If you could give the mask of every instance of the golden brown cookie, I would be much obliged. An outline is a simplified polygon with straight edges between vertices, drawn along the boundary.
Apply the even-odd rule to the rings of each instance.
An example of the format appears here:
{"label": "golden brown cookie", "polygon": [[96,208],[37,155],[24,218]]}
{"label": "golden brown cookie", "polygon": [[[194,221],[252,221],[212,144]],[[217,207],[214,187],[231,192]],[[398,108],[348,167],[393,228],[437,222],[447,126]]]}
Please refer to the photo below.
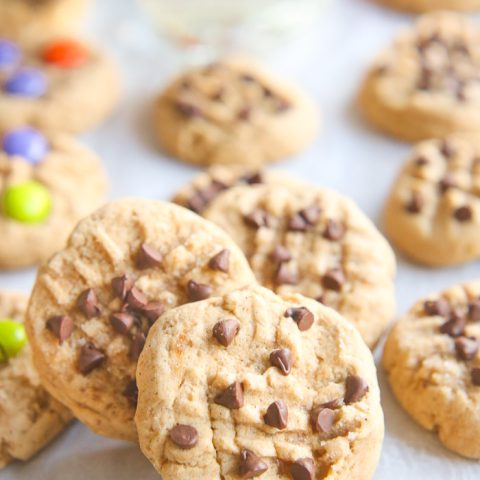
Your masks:
{"label": "golden brown cookie", "polygon": [[398,9],[416,13],[433,11],[438,10],[459,10],[461,11],[476,10],[480,9],[480,0],[378,0],[378,2],[387,6]]}

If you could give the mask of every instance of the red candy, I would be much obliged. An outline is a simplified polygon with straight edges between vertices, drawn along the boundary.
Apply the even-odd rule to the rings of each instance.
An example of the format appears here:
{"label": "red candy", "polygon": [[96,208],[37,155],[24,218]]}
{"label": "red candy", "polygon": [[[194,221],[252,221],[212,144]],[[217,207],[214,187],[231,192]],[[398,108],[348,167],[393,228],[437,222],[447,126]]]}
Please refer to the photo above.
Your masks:
{"label": "red candy", "polygon": [[62,68],[75,68],[81,66],[89,58],[89,53],[86,47],[77,41],[65,39],[66,40],[60,40],[50,43],[45,49],[43,53],[43,58],[45,62],[50,63]]}

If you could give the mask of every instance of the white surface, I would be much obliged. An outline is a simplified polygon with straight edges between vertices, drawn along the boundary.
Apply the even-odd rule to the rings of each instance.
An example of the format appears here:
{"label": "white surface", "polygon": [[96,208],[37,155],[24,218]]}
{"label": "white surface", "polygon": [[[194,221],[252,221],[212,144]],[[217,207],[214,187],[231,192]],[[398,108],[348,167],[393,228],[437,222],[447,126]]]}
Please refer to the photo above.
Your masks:
{"label": "white surface", "polygon": [[[408,150],[407,146],[377,135],[362,124],[354,110],[352,100],[366,65],[375,53],[410,17],[391,12],[361,0],[338,0],[315,31],[268,59],[273,67],[300,83],[311,94],[322,110],[324,121],[323,130],[312,149],[280,166],[320,184],[335,188],[355,199],[371,218],[377,220],[386,194],[393,178]],[[112,197],[135,195],[165,199],[195,173],[193,169],[175,161],[164,158],[151,146],[146,121],[149,103],[153,95],[175,69],[172,59],[154,41],[152,34],[147,32],[128,0],[100,0],[90,23],[92,35],[105,44],[121,65],[125,84],[125,96],[116,114],[98,130],[86,137],[87,143],[102,155],[112,180]],[[0,473],[0,479],[97,480],[104,479],[127,480],[137,479],[152,480],[158,477],[135,446],[98,437],[77,423],[41,454],[27,464],[16,464]],[[432,435],[422,430],[401,410],[389,391],[384,375],[380,372],[387,431],[382,457],[375,480],[449,480],[454,479],[471,480],[480,478],[480,464],[465,460],[446,451]],[[403,313],[418,297],[451,284],[480,276],[480,265],[476,261],[465,267],[440,270],[429,270],[416,267],[400,259],[397,286],[398,312]],[[18,288],[28,293],[34,279],[34,270],[0,275],[0,287]]]}

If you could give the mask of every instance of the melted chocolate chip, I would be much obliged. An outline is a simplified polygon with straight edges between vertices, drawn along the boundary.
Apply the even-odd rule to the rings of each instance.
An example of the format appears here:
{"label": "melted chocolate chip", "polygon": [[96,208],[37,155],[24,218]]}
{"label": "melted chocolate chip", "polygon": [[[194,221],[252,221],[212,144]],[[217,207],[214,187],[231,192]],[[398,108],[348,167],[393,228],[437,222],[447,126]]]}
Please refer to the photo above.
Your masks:
{"label": "melted chocolate chip", "polygon": [[248,106],[243,108],[238,112],[237,117],[238,119],[244,121],[248,121],[251,117],[252,113],[252,109]]}
{"label": "melted chocolate chip", "polygon": [[91,344],[86,344],[81,348],[80,353],[78,360],[78,368],[80,372],[84,375],[86,375],[92,371],[100,366],[104,361],[106,357],[104,353]]}
{"label": "melted chocolate chip", "polygon": [[467,320],[465,315],[463,315],[453,312],[450,319],[441,325],[440,330],[441,333],[446,334],[452,337],[458,337],[464,335]]}
{"label": "melted chocolate chip", "polygon": [[217,342],[226,347],[230,345],[238,333],[240,328],[240,323],[235,319],[227,319],[216,323],[213,329],[213,335]]}
{"label": "melted chocolate chip", "polygon": [[123,312],[115,312],[110,317],[110,322],[114,330],[118,333],[123,335],[127,335],[133,325],[135,321],[135,317],[129,313]]}
{"label": "melted chocolate chip", "polygon": [[316,224],[320,217],[321,209],[316,205],[311,205],[311,206],[299,211],[291,217],[288,224],[288,228],[293,231],[304,231],[308,228]]}
{"label": "melted chocolate chip", "polygon": [[255,173],[248,174],[243,176],[240,180],[250,185],[260,184],[264,183],[264,176],[262,172],[253,172]]}
{"label": "melted chocolate chip", "polygon": [[249,450],[244,450],[240,453],[239,474],[242,479],[248,479],[257,477],[265,473],[268,469],[268,465],[259,457]]}
{"label": "melted chocolate chip", "polygon": [[274,249],[271,255],[272,258],[275,262],[280,263],[289,262],[292,258],[292,256],[289,250],[285,247],[281,245],[277,245]]}
{"label": "melted chocolate chip", "polygon": [[294,285],[298,284],[298,277],[297,272],[293,271],[286,263],[280,263],[277,269],[275,276],[275,283],[278,285]]}
{"label": "melted chocolate chip", "polygon": [[440,152],[444,157],[448,159],[452,158],[455,154],[456,150],[451,141],[445,139],[441,141],[440,146]]}
{"label": "melted chocolate chip", "polygon": [[285,402],[281,400],[271,403],[267,409],[266,413],[263,418],[266,425],[282,430],[286,428],[288,423],[288,408]]}
{"label": "melted chocolate chip", "polygon": [[88,318],[92,318],[101,315],[101,306],[98,301],[95,293],[93,289],[87,289],[80,294],[77,301],[77,306],[82,313]]}
{"label": "melted chocolate chip", "polygon": [[293,361],[292,360],[292,355],[290,350],[286,348],[277,349],[270,353],[270,364],[278,369],[283,375],[288,376],[291,371]]}
{"label": "melted chocolate chip", "polygon": [[300,331],[305,331],[311,328],[313,324],[314,320],[314,314],[305,307],[301,307],[295,308],[292,307],[287,309],[284,314],[285,317],[290,317],[296,322],[298,327]]}
{"label": "melted chocolate chip", "polygon": [[437,300],[427,300],[424,304],[424,310],[427,315],[431,316],[435,316],[437,315],[445,317],[449,315],[451,310],[449,302],[445,298],[440,298]]}
{"label": "melted chocolate chip", "polygon": [[342,239],[345,234],[345,227],[342,223],[332,219],[327,220],[327,224],[323,234],[324,238],[333,241],[338,241]]}
{"label": "melted chocolate chip", "polygon": [[480,300],[478,299],[473,299],[475,300],[471,301],[468,307],[468,314],[470,319],[475,322],[479,322],[480,320]]}
{"label": "melted chocolate chip", "polygon": [[158,302],[148,302],[143,308],[142,306],[141,312],[147,319],[151,326],[165,311],[165,307],[162,303]]}
{"label": "melted chocolate chip", "polygon": [[245,224],[250,227],[257,229],[264,227],[268,227],[269,223],[269,219],[268,214],[264,209],[258,208],[243,217]]}
{"label": "melted chocolate chip", "polygon": [[223,249],[218,253],[211,258],[209,262],[209,267],[214,270],[220,271],[228,274],[229,269],[230,251],[227,249]]}
{"label": "melted chocolate chip", "polygon": [[420,213],[424,205],[424,200],[422,195],[417,191],[413,191],[411,195],[411,199],[409,201],[405,206],[405,210],[409,213],[413,214],[417,214]]}
{"label": "melted chocolate chip", "polygon": [[357,402],[363,398],[367,394],[369,390],[369,386],[364,379],[356,375],[352,375],[346,378],[346,390],[344,400],[346,405]]}
{"label": "melted chocolate chip", "polygon": [[188,425],[178,424],[170,430],[169,435],[170,440],[177,446],[181,449],[185,450],[193,448],[198,442],[198,431],[193,427]]}
{"label": "melted chocolate chip", "polygon": [[302,458],[297,460],[291,465],[290,469],[290,473],[293,480],[315,480],[316,474],[316,470],[314,460],[311,458]]}
{"label": "melted chocolate chip", "polygon": [[321,406],[314,409],[311,414],[311,422],[313,430],[320,433],[330,433],[333,427],[336,417],[336,412],[332,409]]}
{"label": "melted chocolate chip", "polygon": [[467,205],[459,207],[458,208],[454,210],[453,215],[456,220],[463,223],[463,222],[467,222],[471,220],[473,216],[473,211],[471,207]]}
{"label": "melted chocolate chip", "polygon": [[244,402],[243,386],[240,382],[236,381],[215,397],[214,402],[219,405],[223,406],[229,409],[239,409],[243,406]]}
{"label": "melted chocolate chip", "polygon": [[65,315],[51,317],[47,322],[47,327],[59,340],[59,344],[62,345],[64,341],[68,339],[71,335],[73,331],[74,325],[72,318],[66,315]]}
{"label": "melted chocolate chip", "polygon": [[456,352],[459,358],[463,360],[469,360],[473,359],[476,355],[479,349],[479,342],[475,338],[467,337],[459,337],[455,339],[455,346]]}
{"label": "melted chocolate chip", "polygon": [[129,356],[133,361],[137,361],[145,345],[146,339],[145,335],[142,333],[137,333],[132,339],[132,343],[131,343],[129,352]]}
{"label": "melted chocolate chip", "polygon": [[148,300],[146,295],[139,289],[133,286],[127,295],[127,299],[126,299],[128,306],[135,310],[141,310],[148,304]]}
{"label": "melted chocolate chip", "polygon": [[480,386],[480,368],[473,368],[471,371],[471,378],[473,385],[478,386]]}
{"label": "melted chocolate chip", "polygon": [[206,299],[210,297],[213,291],[212,287],[208,285],[198,283],[191,279],[187,284],[187,296],[190,302],[194,302],[199,301]]}
{"label": "melted chocolate chip", "polygon": [[189,118],[199,118],[203,117],[203,113],[200,108],[192,104],[188,103],[184,101],[177,101],[176,103],[176,107],[178,111],[186,117]]}
{"label": "melted chocolate chip", "polygon": [[439,184],[439,190],[442,194],[446,192],[450,189],[456,187],[456,183],[452,175],[447,173],[440,181]]}
{"label": "melted chocolate chip", "polygon": [[298,213],[295,213],[290,219],[288,225],[288,229],[292,231],[302,232],[307,230],[308,225],[305,219]]}
{"label": "melted chocolate chip", "polygon": [[340,408],[344,405],[344,399],[342,398],[336,398],[321,405],[321,407],[334,410]]}
{"label": "melted chocolate chip", "polygon": [[116,277],[112,279],[111,284],[114,294],[122,300],[125,300],[129,292],[133,286],[134,282],[132,278],[126,274],[121,275],[123,276]]}
{"label": "melted chocolate chip", "polygon": [[341,290],[346,280],[342,268],[334,268],[327,271],[322,278],[322,284],[324,288],[328,290],[339,291]]}
{"label": "melted chocolate chip", "polygon": [[423,156],[419,156],[414,160],[415,164],[416,165],[420,167],[423,166],[427,165],[430,163],[428,159],[429,158],[427,158]]}
{"label": "melted chocolate chip", "polygon": [[141,270],[146,269],[157,267],[161,265],[163,258],[160,252],[156,248],[149,244],[143,243],[137,255],[136,260],[136,264],[137,268]]}
{"label": "melted chocolate chip", "polygon": [[127,399],[131,406],[135,408],[137,406],[138,398],[138,389],[137,384],[135,379],[131,379],[133,380],[130,380],[125,389],[123,392],[124,395]]}

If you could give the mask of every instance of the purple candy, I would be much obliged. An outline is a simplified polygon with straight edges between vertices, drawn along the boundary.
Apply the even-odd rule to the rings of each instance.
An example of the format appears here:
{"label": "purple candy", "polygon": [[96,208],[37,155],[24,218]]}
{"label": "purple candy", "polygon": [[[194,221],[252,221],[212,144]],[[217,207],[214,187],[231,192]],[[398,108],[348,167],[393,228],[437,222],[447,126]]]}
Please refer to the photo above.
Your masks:
{"label": "purple candy", "polygon": [[30,97],[40,97],[47,91],[47,80],[45,75],[40,71],[32,68],[26,69],[26,68],[16,72],[9,78],[7,80],[4,86],[4,90],[8,93],[14,95]]}
{"label": "purple candy", "polygon": [[37,130],[29,127],[25,127],[23,128],[18,128],[7,133],[3,139],[3,150],[10,156],[19,156],[24,158],[34,164],[36,164],[44,158],[49,149],[46,138]]}
{"label": "purple candy", "polygon": [[4,39],[0,39],[0,68],[13,66],[17,63],[20,58],[20,51],[18,47],[14,43]]}

